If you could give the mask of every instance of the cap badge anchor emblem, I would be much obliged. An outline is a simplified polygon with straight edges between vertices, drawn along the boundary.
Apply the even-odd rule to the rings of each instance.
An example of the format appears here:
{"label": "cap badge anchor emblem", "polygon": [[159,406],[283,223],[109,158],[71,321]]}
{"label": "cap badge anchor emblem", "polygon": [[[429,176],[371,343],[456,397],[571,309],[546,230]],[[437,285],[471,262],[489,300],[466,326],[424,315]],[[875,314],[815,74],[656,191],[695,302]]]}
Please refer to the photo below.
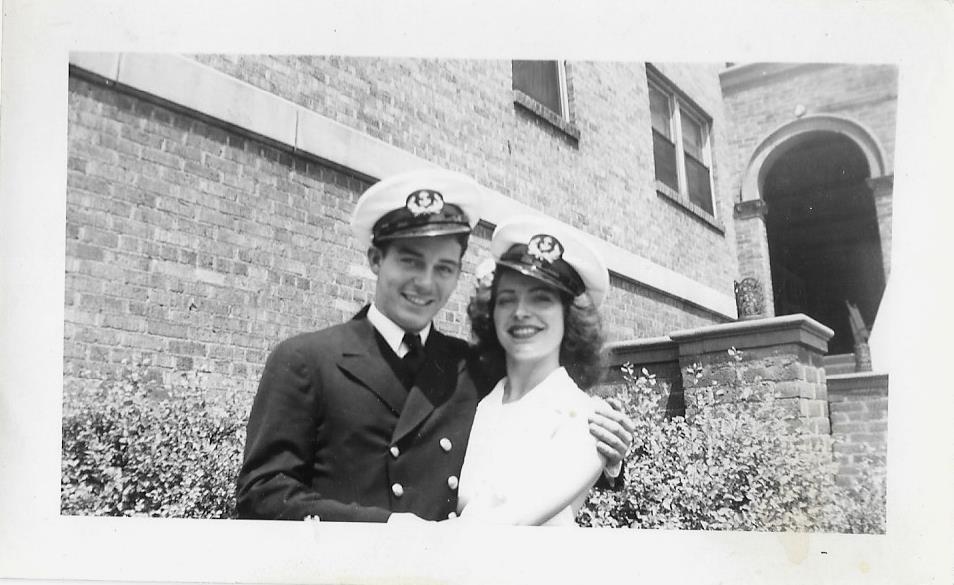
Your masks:
{"label": "cap badge anchor emblem", "polygon": [[435,214],[441,212],[444,206],[444,200],[440,192],[429,190],[419,190],[411,193],[406,200],[406,207],[414,216],[418,216],[426,214]]}
{"label": "cap badge anchor emblem", "polygon": [[539,234],[532,237],[528,244],[527,253],[538,260],[548,263],[552,263],[562,258],[564,250],[562,245],[555,237],[545,234]]}

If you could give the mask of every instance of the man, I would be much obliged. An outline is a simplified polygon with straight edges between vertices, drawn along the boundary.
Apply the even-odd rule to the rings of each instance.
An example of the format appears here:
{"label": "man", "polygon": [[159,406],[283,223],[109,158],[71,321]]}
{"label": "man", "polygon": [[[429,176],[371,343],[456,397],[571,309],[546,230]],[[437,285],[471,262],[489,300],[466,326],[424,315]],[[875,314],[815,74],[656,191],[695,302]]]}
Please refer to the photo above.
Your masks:
{"label": "man", "polygon": [[[441,520],[453,516],[457,506],[457,482],[477,401],[489,388],[484,379],[462,375],[471,355],[465,342],[438,332],[431,323],[456,288],[470,231],[476,226],[483,197],[480,185],[464,175],[447,171],[424,170],[391,177],[372,186],[357,203],[351,225],[376,277],[374,301],[349,322],[315,332],[298,335],[279,344],[268,358],[249,419],[245,458],[238,480],[237,502],[239,517],[298,520],[315,515],[322,520],[383,522],[414,518]],[[608,413],[608,418],[594,421],[601,449],[616,469],[630,442],[625,417]]]}

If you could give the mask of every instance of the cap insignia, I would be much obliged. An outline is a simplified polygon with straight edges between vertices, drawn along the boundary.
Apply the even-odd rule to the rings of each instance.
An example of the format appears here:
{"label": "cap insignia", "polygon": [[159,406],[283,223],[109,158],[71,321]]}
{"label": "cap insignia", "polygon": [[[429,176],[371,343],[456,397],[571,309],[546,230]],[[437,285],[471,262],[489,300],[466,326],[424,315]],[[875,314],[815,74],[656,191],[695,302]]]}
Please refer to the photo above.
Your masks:
{"label": "cap insignia", "polygon": [[418,216],[426,214],[435,214],[441,212],[444,206],[444,200],[440,192],[429,190],[418,190],[410,194],[406,201],[406,207],[414,216]]}
{"label": "cap insignia", "polygon": [[545,234],[539,234],[532,237],[528,244],[527,253],[537,259],[548,263],[552,263],[561,259],[564,251],[562,244],[553,236]]}

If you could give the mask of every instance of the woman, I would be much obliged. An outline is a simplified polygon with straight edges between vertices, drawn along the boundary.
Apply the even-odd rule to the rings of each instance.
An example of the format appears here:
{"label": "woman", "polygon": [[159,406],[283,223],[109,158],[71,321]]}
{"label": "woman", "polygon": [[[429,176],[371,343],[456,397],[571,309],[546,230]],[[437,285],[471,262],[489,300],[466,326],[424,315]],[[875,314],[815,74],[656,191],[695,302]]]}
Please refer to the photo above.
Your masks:
{"label": "woman", "polygon": [[507,524],[573,525],[575,515],[605,464],[588,429],[587,419],[596,401],[581,390],[596,383],[602,370],[600,356],[602,334],[597,308],[608,287],[608,272],[600,256],[572,232],[557,224],[534,218],[522,218],[500,225],[493,235],[490,250],[497,264],[490,289],[472,299],[469,312],[483,360],[504,360],[507,373],[478,405],[461,474],[459,490],[460,518]]}

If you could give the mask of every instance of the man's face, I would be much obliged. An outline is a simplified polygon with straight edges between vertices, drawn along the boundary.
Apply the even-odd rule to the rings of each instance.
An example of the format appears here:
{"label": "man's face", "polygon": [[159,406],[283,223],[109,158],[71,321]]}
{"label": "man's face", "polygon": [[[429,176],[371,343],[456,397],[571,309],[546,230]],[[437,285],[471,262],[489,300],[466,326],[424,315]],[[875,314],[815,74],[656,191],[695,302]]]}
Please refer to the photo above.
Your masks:
{"label": "man's face", "polygon": [[373,246],[368,253],[370,266],[377,279],[375,294],[375,304],[380,311],[405,330],[415,332],[424,329],[444,306],[457,285],[461,267],[460,260],[462,248],[456,236],[438,236],[400,239],[390,242],[385,252]]}

